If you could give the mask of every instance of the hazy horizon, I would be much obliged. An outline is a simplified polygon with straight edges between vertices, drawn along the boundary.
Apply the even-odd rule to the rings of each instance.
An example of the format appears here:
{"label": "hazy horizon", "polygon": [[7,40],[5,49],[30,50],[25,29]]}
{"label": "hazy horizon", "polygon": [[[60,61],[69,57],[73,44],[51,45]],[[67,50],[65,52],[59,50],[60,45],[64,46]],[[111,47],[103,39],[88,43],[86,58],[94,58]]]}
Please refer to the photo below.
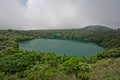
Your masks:
{"label": "hazy horizon", "polygon": [[5,29],[24,30],[31,30],[56,29],[76,29],[85,27],[91,25],[101,25],[116,29],[116,28],[120,28],[120,15],[119,17],[120,11],[120,0],[0,0],[0,29]]}

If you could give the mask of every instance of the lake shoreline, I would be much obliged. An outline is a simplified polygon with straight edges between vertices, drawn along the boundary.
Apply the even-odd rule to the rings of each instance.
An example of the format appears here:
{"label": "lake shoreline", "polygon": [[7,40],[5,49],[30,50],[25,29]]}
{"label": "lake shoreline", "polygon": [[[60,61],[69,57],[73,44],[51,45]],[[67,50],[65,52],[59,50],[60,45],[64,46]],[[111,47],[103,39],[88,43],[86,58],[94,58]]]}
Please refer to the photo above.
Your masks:
{"label": "lake shoreline", "polygon": [[[86,55],[89,55],[90,52],[95,54],[102,51],[99,51],[99,47],[100,49],[100,50],[104,51],[104,48],[93,42],[85,40],[80,40],[70,39],[66,39],[50,38],[38,38],[30,40],[25,40],[21,42],[21,46],[20,43],[18,44],[20,45],[19,48],[22,46],[23,48],[21,49],[25,48],[27,50],[32,50],[30,49],[36,50],[49,52],[53,52],[63,54],[72,54],[80,55],[81,53],[84,54],[83,57],[86,53]],[[40,40],[43,42],[40,42],[38,41]],[[40,47],[41,49],[39,50],[38,48]],[[36,42],[37,40],[38,42]],[[40,45],[38,44],[40,43]],[[72,50],[73,48],[73,52]],[[72,55],[74,56],[76,55]],[[37,48],[34,48],[35,47]],[[74,49],[75,48],[77,49]],[[97,49],[94,49],[95,48]],[[82,50],[79,50],[80,49]],[[98,49],[98,52],[97,51]],[[67,52],[64,52],[65,51]],[[94,51],[96,52],[93,52]]]}

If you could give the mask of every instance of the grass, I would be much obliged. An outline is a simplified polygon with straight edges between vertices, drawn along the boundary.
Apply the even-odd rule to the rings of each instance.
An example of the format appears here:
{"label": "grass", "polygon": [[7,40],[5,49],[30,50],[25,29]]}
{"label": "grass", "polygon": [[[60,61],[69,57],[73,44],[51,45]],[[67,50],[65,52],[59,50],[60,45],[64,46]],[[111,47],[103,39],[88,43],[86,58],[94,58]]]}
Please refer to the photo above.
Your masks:
{"label": "grass", "polygon": [[88,80],[120,80],[120,58],[110,58],[108,59],[104,59],[100,60],[96,63],[95,64],[91,64],[91,68],[92,68],[90,75],[90,79]]}

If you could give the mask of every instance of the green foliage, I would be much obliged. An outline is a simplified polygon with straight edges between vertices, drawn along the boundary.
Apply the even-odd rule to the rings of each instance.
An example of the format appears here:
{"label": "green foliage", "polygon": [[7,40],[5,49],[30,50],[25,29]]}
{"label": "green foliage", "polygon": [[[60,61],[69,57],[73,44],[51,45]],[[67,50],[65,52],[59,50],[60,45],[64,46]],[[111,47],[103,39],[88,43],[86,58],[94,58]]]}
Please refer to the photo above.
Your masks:
{"label": "green foliage", "polygon": [[79,73],[78,76],[79,79],[82,80],[89,80],[89,74],[87,73]]}
{"label": "green foliage", "polygon": [[89,73],[90,71],[90,67],[87,63],[81,62],[82,61],[78,58],[71,57],[65,56],[63,57],[59,55],[52,53],[37,52],[33,51],[32,52],[24,51],[22,53],[18,53],[11,55],[1,58],[0,59],[0,70],[1,72],[5,72],[7,74],[13,74],[13,75],[17,73],[22,73],[22,72],[25,74],[20,74],[20,75],[25,77],[23,78],[28,78],[32,80],[32,79],[35,80],[38,78],[40,78],[44,80],[48,79],[52,79],[54,77],[59,76],[57,75],[61,75],[65,76],[63,75],[75,74],[78,79],[78,73]]}
{"label": "green foliage", "polygon": [[103,52],[99,53],[95,56],[97,56],[97,59],[109,58],[113,57],[111,58],[116,58],[120,57],[120,48],[112,48],[114,49],[107,50]]}
{"label": "green foliage", "polygon": [[89,80],[99,80],[97,79],[102,80],[120,80],[120,58],[106,58],[108,59],[103,59],[96,62],[98,63],[91,64],[91,72],[89,73],[90,75],[89,76]]}
{"label": "green foliage", "polygon": [[4,72],[0,72],[0,80],[3,80],[4,78],[4,74],[5,76]]}
{"label": "green foliage", "polygon": [[67,73],[71,73],[71,72],[75,73],[82,72],[80,73],[84,72],[82,73],[86,72],[89,72],[90,70],[90,68],[88,64],[86,63],[81,62],[79,59],[74,58],[70,58],[70,59],[66,61],[63,63],[64,69]]}
{"label": "green foliage", "polygon": [[[100,69],[98,70],[100,70],[105,67],[106,68],[108,67],[108,63],[100,65],[99,61],[103,59],[114,58],[119,58],[120,56],[120,36],[119,38],[120,33],[120,29],[114,30],[106,27],[100,26],[90,26],[85,28],[79,29],[57,30],[46,30],[24,31],[10,30],[12,29],[6,30],[0,30],[0,80],[87,80],[92,79],[90,73],[96,74],[95,77],[100,75],[101,77],[101,74],[97,73],[99,74],[94,73],[97,68],[97,71],[99,67],[95,65],[95,66],[92,65],[99,63]],[[49,52],[48,53],[44,52],[36,51],[28,51],[19,49],[18,41],[34,39],[35,38],[57,38],[64,39],[83,40],[87,40],[95,42],[107,48],[104,52],[96,53],[98,54],[88,57],[89,58],[83,57],[79,58],[75,57],[57,55],[57,54]],[[116,74],[120,72],[118,71],[112,73],[113,70],[112,69],[110,75],[113,75],[113,73],[117,73],[113,76],[111,76],[104,74],[106,77],[101,78],[103,79],[110,80],[114,79],[115,80],[120,80],[119,75]],[[116,66],[116,64],[113,64],[113,61],[109,61],[109,64],[112,65]],[[119,67],[119,62],[118,64],[116,60],[116,62]],[[92,66],[92,67],[90,66],[91,64]],[[97,80],[96,77],[95,80]]]}

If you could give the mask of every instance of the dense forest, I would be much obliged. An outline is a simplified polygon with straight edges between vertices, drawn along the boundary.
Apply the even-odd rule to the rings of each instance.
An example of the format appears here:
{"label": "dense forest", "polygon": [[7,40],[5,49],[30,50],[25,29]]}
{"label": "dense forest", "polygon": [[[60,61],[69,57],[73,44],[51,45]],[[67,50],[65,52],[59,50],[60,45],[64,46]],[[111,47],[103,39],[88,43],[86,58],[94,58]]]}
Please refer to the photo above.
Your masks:
{"label": "dense forest", "polygon": [[[120,33],[120,29],[113,29],[106,27],[98,25],[94,26],[89,26],[84,28],[78,29],[69,29],[49,30],[14,30],[10,29],[6,30],[0,30],[0,80],[120,80]],[[82,40],[86,40],[94,42],[104,47],[105,47],[105,51],[98,53],[95,54],[97,55],[92,55],[88,57],[79,57],[63,55],[59,55],[55,53],[49,52],[34,51],[23,50],[19,48],[19,41],[26,40],[34,39],[37,38],[52,38],[65,39]]]}

